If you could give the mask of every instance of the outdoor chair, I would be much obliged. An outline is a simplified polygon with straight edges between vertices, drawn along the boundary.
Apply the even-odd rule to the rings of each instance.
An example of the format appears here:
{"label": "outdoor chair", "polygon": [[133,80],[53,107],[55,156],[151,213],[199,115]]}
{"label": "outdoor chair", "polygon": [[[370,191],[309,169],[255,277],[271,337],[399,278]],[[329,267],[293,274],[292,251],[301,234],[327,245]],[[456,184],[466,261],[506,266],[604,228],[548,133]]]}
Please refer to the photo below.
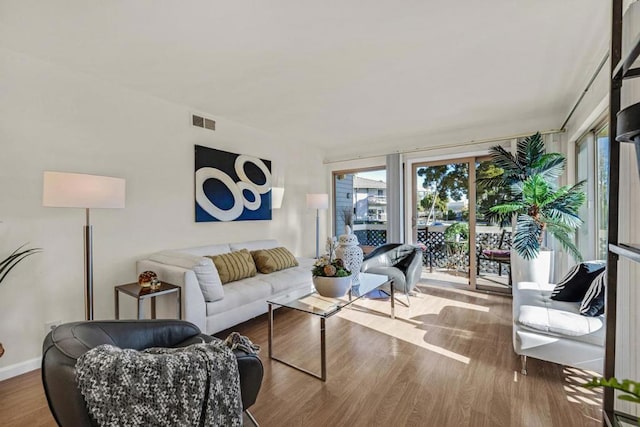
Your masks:
{"label": "outdoor chair", "polygon": [[[480,244],[477,249],[476,262],[477,275],[480,275],[481,260],[495,262],[498,264],[498,275],[502,276],[503,263],[510,267],[510,262],[511,252],[509,248],[505,248],[506,244],[505,239],[506,229],[503,229],[499,240],[498,248],[483,248]],[[511,270],[509,267],[508,285],[512,286]]]}

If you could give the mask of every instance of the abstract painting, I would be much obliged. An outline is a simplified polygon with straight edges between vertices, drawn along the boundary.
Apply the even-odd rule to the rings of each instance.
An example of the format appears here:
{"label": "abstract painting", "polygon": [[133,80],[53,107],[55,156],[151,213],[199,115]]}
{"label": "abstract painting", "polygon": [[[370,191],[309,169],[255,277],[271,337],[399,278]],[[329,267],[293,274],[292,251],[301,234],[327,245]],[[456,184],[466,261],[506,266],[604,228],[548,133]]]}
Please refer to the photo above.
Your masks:
{"label": "abstract painting", "polygon": [[195,145],[195,214],[196,222],[266,220],[272,220],[271,201],[271,162],[257,157],[232,153],[216,149]]}

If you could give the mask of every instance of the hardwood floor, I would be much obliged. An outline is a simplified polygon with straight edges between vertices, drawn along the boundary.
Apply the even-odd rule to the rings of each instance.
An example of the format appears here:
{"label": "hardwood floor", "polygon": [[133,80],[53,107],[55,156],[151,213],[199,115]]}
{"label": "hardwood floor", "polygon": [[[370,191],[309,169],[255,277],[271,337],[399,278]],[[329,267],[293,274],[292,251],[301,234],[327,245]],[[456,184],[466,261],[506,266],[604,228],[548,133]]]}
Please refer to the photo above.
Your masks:
{"label": "hardwood floor", "polygon": [[[389,319],[389,301],[366,300],[327,320],[327,357],[328,379],[325,383],[268,358],[266,315],[233,328],[262,346],[261,357],[265,367],[265,374],[258,400],[250,410],[262,426],[509,426],[600,426],[601,394],[579,387],[591,377],[592,373],[535,360],[529,360],[529,376],[519,374],[519,360],[513,352],[511,344],[511,300],[507,297],[470,292],[464,289],[421,284],[422,293],[412,298],[409,308],[396,303],[396,320]],[[0,423],[4,426],[46,426],[55,424],[47,409],[38,370],[0,383]],[[317,372],[320,367],[319,319],[295,311],[280,309],[275,312],[275,354]]]}

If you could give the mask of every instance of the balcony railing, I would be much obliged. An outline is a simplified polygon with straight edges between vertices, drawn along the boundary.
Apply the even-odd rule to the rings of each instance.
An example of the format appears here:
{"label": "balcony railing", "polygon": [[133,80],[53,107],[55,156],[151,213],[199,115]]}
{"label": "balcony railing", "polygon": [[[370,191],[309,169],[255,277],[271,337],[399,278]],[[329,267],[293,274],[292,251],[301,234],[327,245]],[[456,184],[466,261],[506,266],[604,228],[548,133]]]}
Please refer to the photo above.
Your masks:
{"label": "balcony railing", "polygon": [[[464,271],[468,270],[469,262],[468,250],[463,250],[462,254],[459,247],[453,249],[445,243],[444,232],[440,231],[434,231],[418,230],[418,240],[425,248],[423,255],[423,265],[432,268],[448,268],[453,265],[464,266]],[[387,234],[385,229],[373,229],[372,225],[368,224],[363,226],[356,226],[354,232],[357,236],[361,245],[379,246],[387,242]],[[500,243],[501,232],[476,233],[476,242],[478,250],[487,249],[497,249]],[[479,270],[481,274],[498,274],[499,270],[499,264],[495,262],[487,260],[480,260],[480,268]],[[505,242],[510,242],[512,233],[508,232],[505,235]],[[508,266],[502,265],[503,273],[507,272]],[[502,249],[509,247],[504,242]],[[380,227],[380,225],[373,227]]]}
{"label": "balcony railing", "polygon": [[386,196],[376,195],[371,195],[367,197],[367,201],[369,205],[386,205],[387,203]]}

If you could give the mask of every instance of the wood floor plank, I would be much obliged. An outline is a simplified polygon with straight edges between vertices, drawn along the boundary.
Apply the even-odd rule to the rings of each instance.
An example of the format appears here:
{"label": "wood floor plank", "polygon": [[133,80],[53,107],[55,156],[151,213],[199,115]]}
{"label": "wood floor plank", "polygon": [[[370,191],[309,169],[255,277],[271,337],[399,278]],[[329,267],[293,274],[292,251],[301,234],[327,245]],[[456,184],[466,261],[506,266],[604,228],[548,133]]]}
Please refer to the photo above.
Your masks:
{"label": "wood floor plank", "polygon": [[[472,292],[457,286],[436,286],[422,283],[409,308],[396,303],[397,320],[389,319],[389,301],[365,300],[327,320],[328,379],[325,383],[268,358],[266,315],[233,328],[261,345],[265,374],[258,400],[250,410],[262,426],[375,426],[572,427],[594,427],[600,425],[601,393],[579,386],[590,378],[591,373],[546,362],[530,359],[528,377],[520,374],[518,357],[513,353],[511,341],[511,301],[509,297]],[[10,426],[54,426],[55,422],[49,413],[38,370],[0,383],[0,424]],[[319,319],[296,311],[281,309],[275,311],[276,329],[275,351],[280,356],[318,372],[320,366]],[[224,331],[218,336],[226,336],[229,331]]]}

